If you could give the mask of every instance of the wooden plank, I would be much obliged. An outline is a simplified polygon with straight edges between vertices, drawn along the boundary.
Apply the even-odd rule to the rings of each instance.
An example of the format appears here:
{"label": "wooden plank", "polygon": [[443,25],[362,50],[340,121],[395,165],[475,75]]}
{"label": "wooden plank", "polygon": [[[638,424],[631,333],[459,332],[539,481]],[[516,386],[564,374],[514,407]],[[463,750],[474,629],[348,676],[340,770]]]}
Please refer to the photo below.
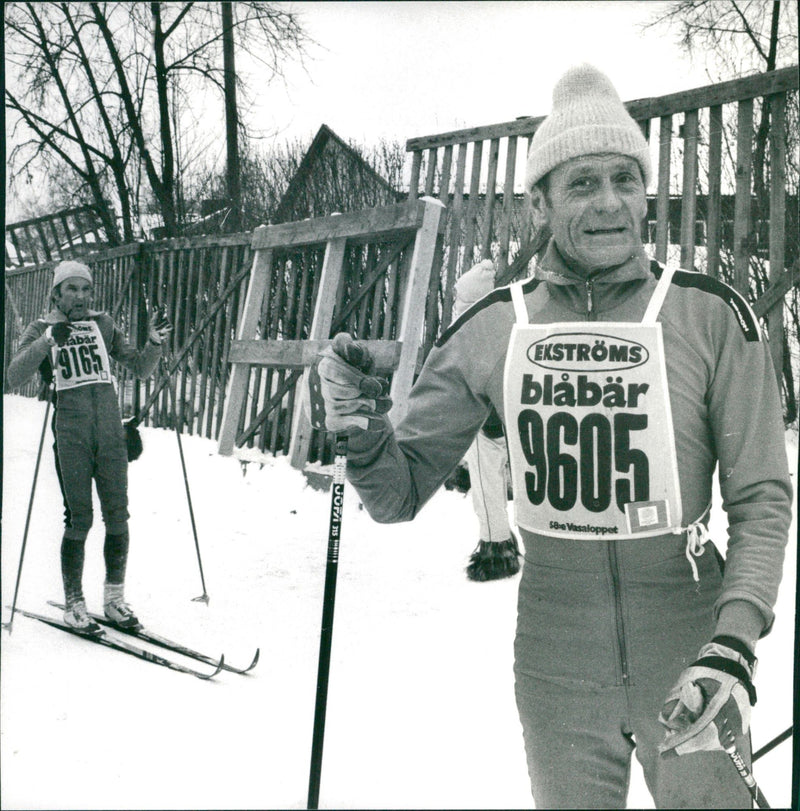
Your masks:
{"label": "wooden plank", "polygon": [[428,150],[427,159],[426,179],[424,189],[424,194],[427,196],[433,196],[434,190],[437,162],[437,148],[432,148]]}
{"label": "wooden plank", "polygon": [[753,108],[753,101],[749,99],[739,101],[737,123],[737,141],[735,206],[734,221],[734,288],[746,296],[749,288],[749,274],[751,215]]}
{"label": "wooden plank", "polygon": [[[223,316],[223,311],[220,307],[215,316],[212,328],[212,350],[209,368],[209,390],[205,434],[210,439],[213,435],[213,420],[219,389],[217,379],[220,372],[219,367],[221,335]],[[229,263],[233,265],[233,249],[226,246],[222,248],[219,263],[219,270],[215,290],[218,293],[224,289]]]}
{"label": "wooden plank", "polygon": [[[229,356],[229,362],[287,369],[302,369],[312,364],[320,352],[332,344],[332,339],[318,339],[296,340],[280,339],[264,340],[232,340]],[[359,340],[367,347],[375,361],[375,373],[383,375],[392,373],[397,367],[400,361],[401,345],[400,341],[389,341],[378,339]]]}
{"label": "wooden plank", "polygon": [[665,116],[660,119],[659,144],[659,160],[656,208],[656,241],[655,255],[657,260],[663,264],[667,261],[669,238],[670,173],[671,152],[672,140],[672,116]]}
{"label": "wooden plank", "polygon": [[34,238],[30,230],[30,226],[25,226],[22,230],[24,234],[27,247],[27,251],[32,257],[34,261],[34,264],[42,264],[39,259],[39,252]]}
{"label": "wooden plank", "polygon": [[482,159],[483,143],[479,141],[473,144],[473,150],[469,196],[467,211],[466,231],[464,241],[464,254],[463,261],[465,268],[472,265],[473,257],[473,249],[477,227],[477,212],[479,204],[479,189]]}
{"label": "wooden plank", "polygon": [[319,244],[341,238],[359,238],[365,241],[376,238],[379,234],[382,239],[388,239],[392,233],[418,229],[421,222],[424,208],[418,200],[388,206],[292,223],[287,223],[259,228],[254,232],[251,246],[255,251],[267,248],[285,248],[294,246]]}
{"label": "wooden plank", "polygon": [[684,144],[683,155],[683,173],[681,219],[681,267],[688,269],[694,269],[697,211],[698,152],[699,118],[697,110],[689,110],[685,113],[683,137]]}
{"label": "wooden plank", "polygon": [[[198,412],[197,396],[205,347],[201,347],[198,341],[191,353],[192,367],[189,394],[188,398],[190,411],[188,422],[189,434],[195,434],[195,420],[201,420],[202,416]],[[190,299],[193,305],[193,323],[201,319],[201,308],[203,301],[203,294],[205,290],[205,267],[206,247],[200,247],[193,252],[195,259],[195,265],[193,274],[190,265],[190,274],[196,277],[196,284],[192,283],[194,291]]]}
{"label": "wooden plank", "polygon": [[[786,94],[781,94],[769,97],[770,113],[769,144],[770,172],[769,216],[770,220],[769,247],[770,281],[773,285],[782,275],[785,262],[786,233],[785,228],[786,212],[785,208],[786,186]],[[768,311],[768,330],[770,350],[780,388],[783,372],[784,336],[783,303]]]}
{"label": "wooden plank", "polygon": [[497,272],[501,274],[508,268],[509,248],[511,238],[512,222],[514,207],[514,187],[517,153],[517,136],[510,136],[507,145],[505,173],[503,191],[503,220],[499,240],[499,251]]}
{"label": "wooden plank", "polygon": [[480,250],[482,259],[492,258],[492,236],[494,221],[494,211],[496,199],[496,184],[499,155],[499,139],[493,139],[490,143],[485,201],[484,202],[484,213],[481,231],[481,239]]}
{"label": "wooden plank", "polygon": [[[336,298],[342,274],[347,239],[342,237],[329,241],[326,247],[311,327],[308,340],[317,340],[329,338]],[[302,408],[302,397],[296,402],[293,420],[294,430],[289,450],[290,464],[299,469],[303,467],[307,459],[313,430],[308,417]],[[305,385],[304,378],[298,385]]]}
{"label": "wooden plank", "polygon": [[[238,339],[248,339],[255,332],[265,289],[271,274],[273,254],[271,250],[255,251],[243,316],[238,331]],[[239,417],[246,393],[249,370],[247,366],[239,364],[234,366],[228,385],[227,395],[225,399],[219,442],[219,451],[221,455],[231,455]]]}
{"label": "wooden plank", "polygon": [[780,275],[754,304],[752,308],[757,317],[764,318],[778,303],[782,301],[787,292],[800,285],[800,261],[796,260],[790,268],[783,271]]}
{"label": "wooden plank", "polygon": [[707,274],[719,279],[721,236],[721,189],[722,145],[723,114],[721,105],[714,105],[709,111],[708,187],[707,232]]}
{"label": "wooden plank", "polygon": [[464,180],[465,179],[468,144],[460,143],[458,149],[454,193],[450,217],[449,252],[447,264],[442,320],[443,325],[448,325],[451,319],[453,300],[453,288],[455,281],[461,245]]}
{"label": "wooden plank", "polygon": [[[678,92],[658,97],[651,97],[625,102],[624,106],[636,121],[679,114],[688,109],[696,109],[729,103],[798,89],[800,82],[797,64],[783,69]],[[520,117],[515,120],[408,139],[406,143],[406,151],[414,151],[460,143],[512,136],[532,136],[546,116]]]}
{"label": "wooden plank", "polygon": [[438,199],[447,206],[449,202],[449,191],[452,162],[453,148],[451,144],[444,148],[442,164],[439,189]]}
{"label": "wooden plank", "polygon": [[415,151],[412,158],[412,162],[409,187],[409,200],[416,199],[419,195],[419,182],[421,167],[422,155],[422,151]]}
{"label": "wooden plank", "polygon": [[402,343],[401,357],[391,383],[391,394],[394,403],[388,417],[395,426],[402,417],[408,406],[408,397],[414,378],[419,343],[423,325],[426,293],[430,277],[440,220],[445,208],[440,201],[429,200],[425,204],[425,211],[422,225],[417,234],[411,261],[409,280],[401,307],[399,327],[397,337]]}

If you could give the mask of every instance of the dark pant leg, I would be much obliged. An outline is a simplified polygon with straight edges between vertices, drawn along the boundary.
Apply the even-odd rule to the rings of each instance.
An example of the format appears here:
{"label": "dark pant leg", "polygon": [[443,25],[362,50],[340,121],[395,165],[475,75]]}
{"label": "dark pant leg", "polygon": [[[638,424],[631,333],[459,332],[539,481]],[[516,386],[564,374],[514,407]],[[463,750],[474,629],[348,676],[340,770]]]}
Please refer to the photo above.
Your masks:
{"label": "dark pant leg", "polygon": [[124,584],[129,544],[128,532],[116,534],[107,534],[104,543],[104,557],[106,569],[106,582],[110,584]]}
{"label": "dark pant leg", "polygon": [[103,391],[103,408],[99,410],[97,421],[97,446],[95,458],[94,475],[98,496],[107,533],[113,535],[127,534],[128,508],[127,483],[128,466],[127,453],[124,437],[124,433],[112,387],[108,387],[109,391]]}
{"label": "dark pant leg", "polygon": [[57,474],[64,504],[65,516],[65,537],[82,540],[86,538],[93,522],[92,489],[92,478],[94,466],[94,452],[91,431],[86,419],[80,415],[63,413],[59,410],[55,413],[53,425],[55,436],[54,452]]}
{"label": "dark pant leg", "polygon": [[70,605],[83,598],[82,583],[82,577],[84,565],[85,549],[85,539],[69,538],[65,536],[62,540],[60,555],[62,576],[66,604]]}

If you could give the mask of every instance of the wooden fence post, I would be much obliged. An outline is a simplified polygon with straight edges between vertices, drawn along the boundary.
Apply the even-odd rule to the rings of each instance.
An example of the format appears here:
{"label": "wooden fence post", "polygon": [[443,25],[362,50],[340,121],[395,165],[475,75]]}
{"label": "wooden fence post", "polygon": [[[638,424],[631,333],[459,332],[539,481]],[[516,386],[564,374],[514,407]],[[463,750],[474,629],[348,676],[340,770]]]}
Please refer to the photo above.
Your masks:
{"label": "wooden fence post", "polygon": [[426,294],[432,268],[440,220],[445,207],[440,201],[429,197],[423,197],[425,207],[422,224],[417,233],[412,256],[409,277],[405,286],[400,319],[400,328],[397,337],[402,346],[399,364],[392,381],[391,394],[394,402],[388,418],[395,425],[407,411],[407,395],[412,385],[422,333]]}
{"label": "wooden fence post", "polygon": [[[273,253],[270,249],[255,252],[249,285],[242,318],[239,329],[239,340],[247,339],[253,335],[257,326],[260,308],[271,270]],[[249,374],[249,365],[234,365],[225,402],[219,440],[219,453],[225,455],[230,455],[233,450],[239,414],[245,398]],[[260,229],[256,229],[255,235]]]}
{"label": "wooden fence post", "polygon": [[[338,238],[327,243],[322,267],[317,298],[309,336],[310,340],[322,340],[328,337],[332,323],[334,305],[341,280],[346,243],[346,238]],[[303,407],[303,388],[307,372],[304,370],[298,384],[300,396],[296,397],[292,436],[290,441],[289,454],[291,466],[301,468],[307,459],[313,430],[308,416]]]}

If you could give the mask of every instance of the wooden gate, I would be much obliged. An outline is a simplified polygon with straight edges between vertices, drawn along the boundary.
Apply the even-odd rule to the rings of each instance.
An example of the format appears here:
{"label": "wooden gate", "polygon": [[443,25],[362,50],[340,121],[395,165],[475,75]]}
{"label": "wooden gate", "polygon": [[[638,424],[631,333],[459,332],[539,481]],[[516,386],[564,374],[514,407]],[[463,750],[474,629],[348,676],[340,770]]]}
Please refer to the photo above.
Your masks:
{"label": "wooden gate", "polygon": [[[287,417],[291,413],[291,427],[283,426],[290,438],[289,453],[293,467],[302,468],[307,461],[314,433],[302,406],[302,398],[293,395],[302,389],[304,371],[331,335],[346,328],[358,339],[369,341],[381,372],[392,373],[391,392],[394,405],[388,417],[396,423],[403,415],[416,368],[422,337],[427,291],[442,220],[443,205],[435,199],[423,198],[406,203],[293,223],[262,227],[254,231],[251,246],[255,256],[237,340],[232,343],[228,361],[232,366],[219,440],[219,454],[230,455],[235,447],[243,445],[274,410],[286,402]],[[265,330],[260,322],[274,265],[293,250],[315,246],[325,247],[309,335],[283,340],[264,339]],[[267,381],[269,397],[264,408],[245,425],[245,407],[253,371],[264,368],[279,371]],[[357,286],[353,284],[353,269],[346,264],[349,249],[366,245],[367,265],[361,268]],[[386,269],[399,261],[402,271],[399,275],[399,290],[388,289]],[[374,317],[353,320],[359,310]],[[388,319],[394,308],[397,319]]]}

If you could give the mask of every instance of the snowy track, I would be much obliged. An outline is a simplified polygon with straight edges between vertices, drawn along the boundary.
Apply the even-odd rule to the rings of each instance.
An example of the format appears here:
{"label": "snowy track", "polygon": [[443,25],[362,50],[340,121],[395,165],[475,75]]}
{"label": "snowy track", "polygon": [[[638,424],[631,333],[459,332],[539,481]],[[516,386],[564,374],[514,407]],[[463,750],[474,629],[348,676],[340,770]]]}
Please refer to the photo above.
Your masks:
{"label": "snowy track", "polygon": [[[258,809],[306,807],[326,543],[329,495],[312,490],[282,457],[248,464],[245,476],[238,460],[219,457],[213,441],[183,436],[210,606],[191,601],[202,592],[174,432],[143,428],[145,454],[130,467],[131,541],[127,595],[142,620],[163,634],[204,650],[222,651],[231,662],[250,661],[254,647],[261,647],[260,665],[245,678],[222,672],[212,684],[142,663],[17,615],[12,635],[2,632],[2,807],[7,808],[157,809],[180,808]],[[477,523],[465,496],[442,490],[412,525],[380,526],[372,522],[347,487],[343,522],[320,804],[321,808],[530,808],[531,802],[520,728],[513,697],[512,651],[517,580],[478,584],[467,582],[462,570],[476,542]],[[3,606],[11,602],[44,404],[14,396],[4,396],[4,438],[2,580]],[[759,645],[759,702],[753,714],[753,746],[759,748],[791,723],[796,549],[790,548],[774,632]],[[18,605],[46,614],[48,599],[62,599],[58,561],[63,513],[47,434]],[[792,746],[787,741],[756,764],[755,775],[773,807],[789,806]],[[88,539],[84,588],[90,608],[99,610],[102,585],[102,521],[96,504],[95,525]],[[637,771],[629,799],[630,807],[653,807]],[[789,435],[792,464],[797,452],[795,435]]]}

